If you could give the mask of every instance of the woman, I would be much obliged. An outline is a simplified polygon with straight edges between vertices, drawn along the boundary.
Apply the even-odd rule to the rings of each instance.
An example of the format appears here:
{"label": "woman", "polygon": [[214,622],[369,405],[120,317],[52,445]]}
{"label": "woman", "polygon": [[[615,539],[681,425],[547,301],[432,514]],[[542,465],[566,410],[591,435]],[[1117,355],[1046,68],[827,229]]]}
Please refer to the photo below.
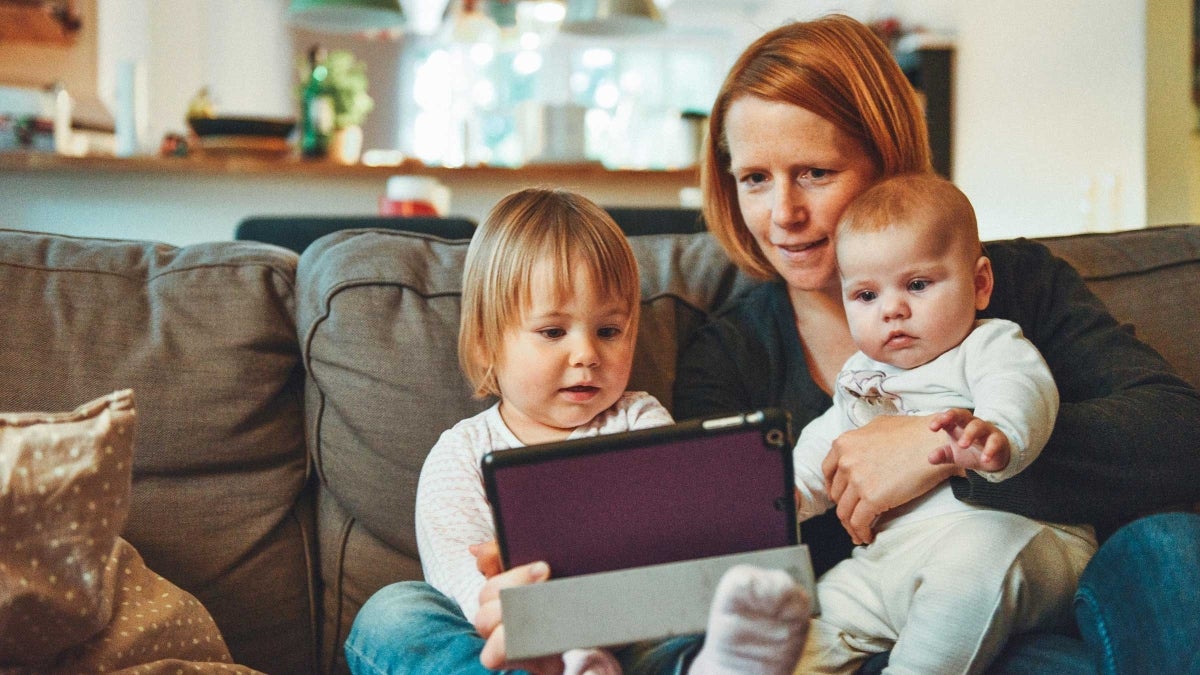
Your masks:
{"label": "woman", "polygon": [[[789,409],[798,428],[830,406],[831,381],[853,349],[842,307],[832,245],[835,225],[848,202],[881,177],[930,168],[924,121],[913,92],[885,48],[861,23],[835,16],[772,30],[748,48],[733,67],[714,104],[702,176],[707,225],[741,269],[769,281],[707,327],[681,357],[674,393],[676,419],[774,405]],[[1095,524],[1103,531],[1149,510],[1195,501],[1200,494],[1192,477],[1200,466],[1200,455],[1186,431],[1200,421],[1200,398],[1155,352],[1122,330],[1069,266],[1038,245],[1026,242],[987,247],[996,273],[996,291],[987,315],[1015,320],[1043,354],[1054,373],[1064,401],[1053,435],[1040,458],[1017,477],[993,484],[974,474],[959,477],[925,459],[940,442],[924,417],[887,417],[839,438],[823,468],[839,507],[822,523],[807,521],[803,528],[818,574],[849,554],[850,544],[872,541],[871,524],[885,511],[906,504],[948,478],[960,500],[1054,522]],[[1196,518],[1174,518],[1165,521],[1195,536]]]}
{"label": "woman", "polygon": [[[883,176],[931,169],[926,131],[915,95],[883,44],[858,21],[837,16],[780,27],[751,44],[732,68],[714,104],[702,174],[707,224],[735,262],[747,272],[775,282],[761,286],[707,327],[681,357],[675,390],[675,418],[775,405],[789,409],[798,428],[828,408],[830,382],[853,349],[841,304],[831,242],[840,213],[853,198]],[[1104,528],[1164,505],[1197,501],[1200,457],[1188,432],[1200,424],[1200,395],[1176,376],[1159,356],[1120,328],[1070,267],[1037,244],[990,245],[997,286],[988,315],[1015,320],[1042,351],[1058,380],[1063,402],[1055,432],[1038,461],[1019,476],[999,484],[961,476],[925,460],[937,441],[924,418],[885,417],[839,438],[824,468],[839,509],[822,521],[806,521],[802,532],[819,573],[848,555],[852,542],[869,542],[877,515],[908,503],[949,478],[959,499],[1057,522],[1093,522]],[[1139,672],[1186,671],[1169,658],[1191,656],[1179,634],[1200,634],[1200,608],[1181,600],[1175,589],[1200,587],[1198,517],[1175,514],[1141,521],[1102,548],[1085,574],[1077,604],[1083,633],[1104,646],[1089,652],[1078,638],[1046,635],[1017,637],[993,667],[994,672],[1089,672],[1140,665]],[[475,626],[486,641],[483,664],[553,672],[561,660],[506,665],[499,590],[546,579],[545,566],[523,566],[500,574],[494,545],[478,551],[479,567],[493,575],[482,591]],[[649,648],[637,672],[683,672],[700,639],[680,638]],[[1153,614],[1181,633],[1153,635],[1120,630],[1139,615]],[[1140,601],[1140,609],[1112,601],[1118,595]],[[1142,570],[1145,551],[1154,551],[1156,564]]]}

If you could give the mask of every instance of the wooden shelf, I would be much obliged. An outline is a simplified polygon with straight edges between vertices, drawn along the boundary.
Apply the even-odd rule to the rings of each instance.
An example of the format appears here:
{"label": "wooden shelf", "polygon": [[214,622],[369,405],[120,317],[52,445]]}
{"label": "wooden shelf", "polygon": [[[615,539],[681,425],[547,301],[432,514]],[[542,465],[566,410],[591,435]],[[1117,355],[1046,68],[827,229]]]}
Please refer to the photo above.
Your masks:
{"label": "wooden shelf", "polygon": [[0,0],[0,43],[19,42],[65,45],[73,44],[81,26],[80,19],[74,8],[74,2],[69,0]]}
{"label": "wooden shelf", "polygon": [[271,160],[252,157],[216,157],[172,158],[147,157],[121,158],[100,156],[86,157],[70,157],[44,152],[13,151],[0,153],[0,171],[137,173],[211,175],[303,176],[329,178],[354,178],[395,175],[400,173],[426,175],[437,177],[519,178],[525,180],[622,176],[628,177],[657,176],[698,180],[698,170],[694,167],[672,170],[611,170],[598,163],[556,164],[529,165],[517,168],[491,167],[471,167],[455,168],[431,167],[411,160],[397,166],[345,166],[325,161],[309,161],[298,159]]}

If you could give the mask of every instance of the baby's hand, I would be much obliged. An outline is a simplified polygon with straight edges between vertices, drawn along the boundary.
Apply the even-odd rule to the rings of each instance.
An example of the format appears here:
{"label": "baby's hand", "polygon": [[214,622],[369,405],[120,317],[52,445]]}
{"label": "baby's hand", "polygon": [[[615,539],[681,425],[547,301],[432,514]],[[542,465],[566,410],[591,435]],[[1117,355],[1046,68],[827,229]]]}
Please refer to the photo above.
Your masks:
{"label": "baby's hand", "polygon": [[931,431],[945,430],[953,441],[929,453],[929,461],[933,464],[954,464],[965,469],[990,472],[1002,471],[1010,461],[1011,451],[1008,437],[991,423],[974,416],[968,409],[954,408],[934,416],[930,424]]}

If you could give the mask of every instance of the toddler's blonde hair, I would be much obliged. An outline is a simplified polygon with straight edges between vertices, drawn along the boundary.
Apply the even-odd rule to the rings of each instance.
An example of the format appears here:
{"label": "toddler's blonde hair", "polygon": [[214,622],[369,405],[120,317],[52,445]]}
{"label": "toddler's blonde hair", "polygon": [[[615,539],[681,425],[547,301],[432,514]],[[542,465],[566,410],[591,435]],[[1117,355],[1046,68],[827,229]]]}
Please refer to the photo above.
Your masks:
{"label": "toddler's blonde hair", "polygon": [[[581,195],[561,189],[528,188],[510,194],[499,201],[473,235],[465,260],[458,351],[461,368],[480,398],[500,394],[493,367],[500,355],[505,332],[517,326],[532,303],[534,293],[553,293],[558,300],[571,294],[575,274],[587,275],[601,297],[625,301],[630,318],[628,337],[635,340],[640,306],[640,283],[637,264],[628,240],[606,211]],[[534,266],[548,260],[554,271],[554,288],[532,288]]]}

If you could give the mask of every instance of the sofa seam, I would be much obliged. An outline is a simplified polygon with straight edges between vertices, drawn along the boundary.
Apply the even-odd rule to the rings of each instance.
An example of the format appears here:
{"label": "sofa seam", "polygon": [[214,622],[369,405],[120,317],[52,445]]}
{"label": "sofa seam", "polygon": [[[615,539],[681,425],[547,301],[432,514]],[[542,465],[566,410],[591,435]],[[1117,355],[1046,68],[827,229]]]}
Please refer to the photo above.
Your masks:
{"label": "sofa seam", "polygon": [[109,270],[81,267],[60,267],[30,264],[11,261],[0,261],[0,266],[49,273],[84,274],[101,275],[134,282],[143,282],[147,284],[171,276],[203,269],[233,269],[260,268],[268,270],[273,278],[281,280],[294,297],[297,291],[294,274],[288,274],[286,270],[272,264],[257,262],[250,262],[238,264],[222,263],[195,265],[144,275],[131,275]]}
{"label": "sofa seam", "polygon": [[[309,613],[309,637],[312,648],[310,665],[319,667],[320,661],[320,612],[318,600],[318,593],[319,559],[314,559],[313,553],[318,546],[315,532],[317,525],[314,518],[312,533],[305,529],[303,514],[297,512],[297,508],[302,508],[302,503],[292,505],[291,516],[298,526],[304,545],[305,568],[307,577],[307,597]],[[315,493],[311,507],[315,513]]]}
{"label": "sofa seam", "polygon": [[342,631],[343,590],[345,567],[345,559],[349,536],[357,520],[351,515],[343,526],[337,551],[337,560],[334,595],[334,626],[332,646],[327,663],[327,672],[333,672],[333,666],[337,659],[338,645],[343,644]]}

